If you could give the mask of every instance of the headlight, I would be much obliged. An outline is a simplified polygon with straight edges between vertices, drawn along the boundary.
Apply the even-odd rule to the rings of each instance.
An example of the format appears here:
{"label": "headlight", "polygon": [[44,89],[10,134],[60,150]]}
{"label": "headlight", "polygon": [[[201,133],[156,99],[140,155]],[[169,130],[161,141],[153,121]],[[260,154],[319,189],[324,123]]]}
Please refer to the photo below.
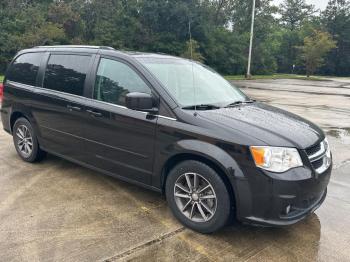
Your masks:
{"label": "headlight", "polygon": [[296,167],[303,166],[303,164],[297,149],[293,148],[276,147],[262,146],[251,146],[250,148],[253,158],[255,162],[256,166],[269,171],[280,173],[284,172],[292,168]]}

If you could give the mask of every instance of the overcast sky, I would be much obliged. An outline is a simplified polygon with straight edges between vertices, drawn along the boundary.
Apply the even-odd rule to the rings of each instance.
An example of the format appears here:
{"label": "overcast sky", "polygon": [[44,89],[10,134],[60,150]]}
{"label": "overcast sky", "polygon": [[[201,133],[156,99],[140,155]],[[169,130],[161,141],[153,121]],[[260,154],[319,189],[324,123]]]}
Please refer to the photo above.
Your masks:
{"label": "overcast sky", "polygon": [[[328,1],[329,0],[306,0],[307,5],[308,4],[312,4],[315,5],[316,8],[323,10],[326,8]],[[284,1],[282,0],[273,0],[275,4],[279,4]]]}

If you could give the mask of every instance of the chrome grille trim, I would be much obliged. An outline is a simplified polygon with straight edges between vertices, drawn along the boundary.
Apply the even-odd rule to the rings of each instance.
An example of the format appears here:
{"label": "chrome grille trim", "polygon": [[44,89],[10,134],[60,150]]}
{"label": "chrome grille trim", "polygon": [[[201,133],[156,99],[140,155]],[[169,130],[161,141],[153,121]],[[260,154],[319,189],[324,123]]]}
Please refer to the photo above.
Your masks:
{"label": "chrome grille trim", "polygon": [[324,162],[322,166],[319,168],[315,170],[317,174],[320,174],[324,172],[328,169],[329,165],[327,165],[325,160],[322,162]]}
{"label": "chrome grille trim", "polygon": [[320,144],[320,150],[313,154],[308,156],[308,157],[312,162],[317,160],[323,157],[323,156],[326,152],[325,142],[323,140]]}
{"label": "chrome grille trim", "polygon": [[[311,155],[308,155],[308,157],[312,166],[318,175],[324,172],[328,169],[331,164],[331,154],[328,142],[325,138],[320,144],[320,150],[315,153]],[[314,163],[319,160],[322,159],[322,164],[320,167],[316,168],[314,167]]]}

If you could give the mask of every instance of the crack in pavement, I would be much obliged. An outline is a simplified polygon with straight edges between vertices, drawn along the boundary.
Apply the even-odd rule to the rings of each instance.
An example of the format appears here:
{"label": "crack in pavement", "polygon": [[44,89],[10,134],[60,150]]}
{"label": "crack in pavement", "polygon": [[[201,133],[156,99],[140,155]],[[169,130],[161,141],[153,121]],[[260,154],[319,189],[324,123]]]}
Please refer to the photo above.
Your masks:
{"label": "crack in pavement", "polygon": [[345,160],[338,164],[333,166],[333,170],[336,170],[343,167],[344,166],[348,164],[350,164],[350,159],[346,159],[348,160]]}
{"label": "crack in pavement", "polygon": [[128,256],[141,250],[145,248],[160,242],[168,238],[170,238],[184,231],[185,229],[185,227],[181,227],[171,232],[164,234],[157,238],[151,240],[132,248],[114,256],[110,258],[103,260],[105,262],[110,262],[118,260]]}
{"label": "crack in pavement", "polygon": [[[10,194],[3,200],[0,203],[0,212],[3,213],[3,211],[7,209],[11,206],[12,206],[15,201],[19,198],[29,189],[45,174],[43,173],[39,173],[30,177],[28,175],[28,179],[25,184],[19,187],[18,188],[17,190]],[[50,169],[49,171],[45,172],[46,173],[50,171],[51,171]]]}

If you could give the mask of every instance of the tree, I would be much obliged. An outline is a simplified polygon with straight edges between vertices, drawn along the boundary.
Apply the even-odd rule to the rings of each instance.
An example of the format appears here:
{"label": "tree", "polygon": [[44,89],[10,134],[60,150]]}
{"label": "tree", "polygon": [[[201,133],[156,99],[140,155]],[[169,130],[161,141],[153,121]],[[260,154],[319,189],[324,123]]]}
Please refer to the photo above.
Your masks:
{"label": "tree", "polygon": [[[277,23],[275,16],[278,10],[276,7],[271,4],[271,0],[260,0],[256,2],[256,11],[255,20],[253,52],[252,65],[252,70],[253,74],[262,74],[275,72],[276,68],[276,55],[275,57],[276,46],[274,40],[273,41]],[[240,70],[239,73],[244,74],[246,70],[248,52],[252,7],[252,2],[245,0],[236,0],[234,3],[231,15],[232,34],[234,34],[235,41],[237,41],[235,52],[230,57],[226,55],[226,59],[232,59],[239,63]],[[231,53],[228,49],[226,53],[230,54]],[[274,42],[273,46],[270,42]],[[244,58],[241,59],[243,54]]]}
{"label": "tree", "polygon": [[[244,74],[246,70],[248,52],[252,2],[245,0],[106,0],[14,0],[8,1],[0,0],[0,73],[4,73],[7,65],[17,51],[24,48],[28,48],[38,45],[64,44],[107,45],[122,50],[133,50],[149,52],[159,52],[186,57],[190,57],[188,26],[190,20],[192,30],[194,58],[207,64],[223,74]],[[314,30],[329,32],[338,45],[325,55],[323,66],[317,70],[321,74],[350,75],[350,0],[330,0],[327,9],[320,15],[316,14],[313,6],[305,4],[305,0],[285,0],[280,7],[274,6],[272,0],[257,0],[253,51],[252,70],[253,74],[268,74],[278,72],[291,72],[293,63],[297,65],[300,58],[298,46],[303,46],[305,37],[313,35]],[[304,66],[297,66],[297,72],[304,73]]]}
{"label": "tree", "polygon": [[313,35],[304,38],[304,45],[300,48],[302,52],[302,58],[305,63],[306,73],[308,77],[314,73],[319,67],[323,65],[325,55],[332,49],[336,47],[336,42],[332,39],[330,34],[326,32],[314,31]]}
{"label": "tree", "polygon": [[246,47],[249,40],[247,37],[233,33],[228,33],[225,29],[219,28],[212,31],[211,32],[206,39],[204,47],[204,56],[206,59],[206,63],[210,65],[220,72],[224,74],[244,74],[246,69],[246,64],[247,58],[246,51]]}
{"label": "tree", "polygon": [[321,20],[325,30],[327,30],[337,42],[337,48],[332,50],[327,57],[324,65],[321,72],[325,74],[331,75],[350,76],[350,9],[350,2],[343,0],[330,0],[326,9],[321,16]]}
{"label": "tree", "polygon": [[192,39],[186,42],[186,46],[183,53],[182,52],[181,57],[187,58],[190,59],[200,62],[204,62],[204,58],[200,52],[199,49],[200,47],[197,41],[196,41]]}
{"label": "tree", "polygon": [[49,7],[47,20],[54,24],[58,25],[59,28],[63,29],[68,38],[76,42],[80,42],[78,39],[82,37],[83,29],[83,22],[78,12],[74,12],[71,5],[62,1],[63,2],[58,2],[52,3]]}
{"label": "tree", "polygon": [[292,31],[293,31],[300,28],[305,20],[307,20],[312,17],[312,16],[315,12],[314,6],[306,4],[305,0],[285,0],[280,6],[281,22],[285,27]]}
{"label": "tree", "polygon": [[306,23],[307,23],[312,19],[315,12],[314,6],[306,4],[305,0],[285,0],[279,7],[280,19],[280,23],[282,30],[280,45],[280,51],[278,57],[278,67],[280,72],[286,72],[291,73],[293,69],[293,65],[297,64],[297,47],[303,44],[303,40],[305,36],[301,35],[300,31]]}

